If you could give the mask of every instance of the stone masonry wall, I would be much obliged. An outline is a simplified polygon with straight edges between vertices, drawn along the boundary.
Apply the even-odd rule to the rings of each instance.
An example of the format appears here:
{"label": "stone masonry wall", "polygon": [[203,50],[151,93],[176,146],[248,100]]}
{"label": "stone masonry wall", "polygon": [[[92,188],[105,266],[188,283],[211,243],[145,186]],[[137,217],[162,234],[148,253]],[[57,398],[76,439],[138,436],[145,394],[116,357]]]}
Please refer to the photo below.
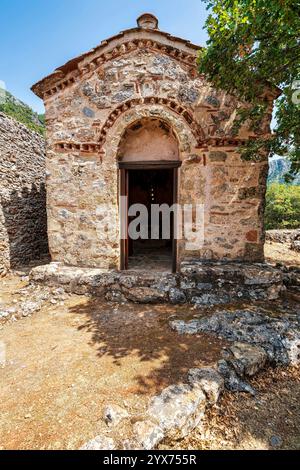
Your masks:
{"label": "stone masonry wall", "polygon": [[[195,251],[187,251],[185,239],[178,244],[178,263],[188,259],[262,261],[263,257],[264,230],[263,225],[264,196],[268,166],[267,158],[254,163],[241,161],[237,148],[250,138],[255,138],[254,132],[245,125],[236,133],[234,125],[239,103],[235,98],[213,89],[197,71],[197,51],[183,42],[158,32],[140,29],[127,31],[105,42],[88,54],[61,69],[36,86],[35,91],[45,100],[48,143],[47,164],[48,174],[47,183],[50,250],[53,260],[75,266],[106,268],[119,268],[120,257],[118,194],[119,196],[118,162],[126,145],[124,138],[129,128],[131,136],[135,128],[140,132],[139,123],[158,119],[171,129],[178,141],[178,152],[182,165],[179,171],[179,202],[204,204],[205,220],[204,247]],[[272,105],[271,99],[269,111],[261,125],[260,136],[269,134]]]}
{"label": "stone masonry wall", "polygon": [[23,125],[0,112],[0,275],[12,268],[23,265],[48,253],[45,184],[45,141],[41,136],[29,130]]}

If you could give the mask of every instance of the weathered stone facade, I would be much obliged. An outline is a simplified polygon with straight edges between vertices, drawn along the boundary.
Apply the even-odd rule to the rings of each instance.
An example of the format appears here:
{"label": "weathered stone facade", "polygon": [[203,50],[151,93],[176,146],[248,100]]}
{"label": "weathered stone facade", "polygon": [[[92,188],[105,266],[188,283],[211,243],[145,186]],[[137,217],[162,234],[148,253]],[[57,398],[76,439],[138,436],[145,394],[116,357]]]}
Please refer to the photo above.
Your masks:
{"label": "weathered stone facade", "polygon": [[[145,14],[138,21],[138,27],[121,33],[103,42],[96,48],[58,69],[51,75],[35,85],[32,90],[45,101],[48,143],[47,162],[48,233],[52,260],[66,265],[111,269],[120,268],[119,197],[118,161],[122,159],[122,149],[126,148],[125,136],[153,119],[157,120],[176,136],[179,158],[182,163],[179,173],[179,204],[204,204],[205,216],[205,240],[202,249],[192,252],[186,250],[185,239],[178,243],[178,264],[190,258],[201,260],[236,260],[259,261],[263,259],[264,232],[263,225],[264,198],[268,165],[267,159],[254,162],[241,161],[238,149],[249,139],[258,137],[251,129],[245,126],[236,133],[234,125],[239,103],[236,98],[213,89],[197,71],[197,46],[159,31],[155,18]],[[273,97],[270,93],[268,114],[261,126],[260,135],[269,136]]]}
{"label": "weathered stone facade", "polygon": [[17,266],[23,265],[48,253],[45,178],[45,140],[38,134],[30,131],[23,125],[0,112],[0,275]]}

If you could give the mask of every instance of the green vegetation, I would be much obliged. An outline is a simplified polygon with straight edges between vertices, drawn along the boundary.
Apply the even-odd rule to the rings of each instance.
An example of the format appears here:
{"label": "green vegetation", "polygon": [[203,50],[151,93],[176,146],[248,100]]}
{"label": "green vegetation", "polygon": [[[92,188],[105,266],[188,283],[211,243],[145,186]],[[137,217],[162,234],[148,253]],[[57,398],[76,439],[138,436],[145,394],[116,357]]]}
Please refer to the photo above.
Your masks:
{"label": "green vegetation", "polygon": [[30,107],[14,97],[11,93],[5,91],[5,97],[4,102],[0,101],[0,112],[2,112],[22,123],[30,129],[43,135],[45,134],[45,128],[44,115],[39,115],[33,111]]}
{"label": "green vegetation", "polygon": [[255,160],[261,153],[282,156],[287,155],[291,162],[290,177],[295,176],[300,169],[300,2],[293,0],[202,0],[208,3],[210,14],[206,23],[206,28],[209,36],[208,47],[200,52],[199,63],[200,72],[205,74],[215,87],[236,95],[250,104],[250,108],[241,107],[236,124],[237,129],[244,122],[249,119],[254,130],[259,130],[268,106],[264,93],[267,83],[271,89],[279,89],[283,92],[276,102],[276,127],[275,132],[270,139],[260,139],[250,142],[242,152],[245,159]]}
{"label": "green vegetation", "polygon": [[296,186],[274,183],[268,186],[266,197],[266,202],[265,221],[266,229],[291,229],[300,227],[300,186]]}

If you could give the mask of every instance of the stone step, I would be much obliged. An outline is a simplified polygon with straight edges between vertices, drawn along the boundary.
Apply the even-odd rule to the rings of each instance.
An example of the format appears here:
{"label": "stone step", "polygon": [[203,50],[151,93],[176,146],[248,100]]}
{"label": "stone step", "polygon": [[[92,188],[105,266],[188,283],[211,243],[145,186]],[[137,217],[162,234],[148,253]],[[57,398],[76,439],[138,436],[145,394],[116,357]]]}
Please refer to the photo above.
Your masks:
{"label": "stone step", "polygon": [[78,294],[90,294],[104,298],[111,301],[122,302],[127,300],[139,303],[158,303],[169,302],[175,304],[190,303],[198,305],[217,305],[246,300],[277,300],[284,289],[281,271],[265,264],[223,263],[211,263],[189,262],[182,264],[180,272],[175,274],[149,271],[121,271],[94,269],[64,266],[58,263],[53,263],[35,268],[31,271],[30,278],[32,282],[54,286],[62,286],[66,291]]}

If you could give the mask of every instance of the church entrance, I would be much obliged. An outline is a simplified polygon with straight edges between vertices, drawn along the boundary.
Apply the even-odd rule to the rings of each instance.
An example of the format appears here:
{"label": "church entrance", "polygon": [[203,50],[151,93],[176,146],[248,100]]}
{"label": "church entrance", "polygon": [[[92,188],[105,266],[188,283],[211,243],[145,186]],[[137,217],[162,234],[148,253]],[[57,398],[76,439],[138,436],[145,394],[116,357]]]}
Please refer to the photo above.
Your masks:
{"label": "church entrance", "polygon": [[120,182],[121,196],[126,196],[126,204],[121,206],[121,222],[126,238],[121,241],[121,269],[144,271],[176,272],[177,256],[177,246],[174,234],[174,214],[171,208],[177,201],[177,179],[179,162],[148,162],[120,163]]}
{"label": "church entrance", "polygon": [[[125,270],[154,271],[176,271],[177,257],[177,247],[174,235],[174,215],[170,210],[177,201],[177,183],[178,169],[181,165],[178,141],[172,129],[168,123],[156,118],[144,118],[132,124],[125,130],[118,149],[118,161],[120,172],[120,196],[125,196],[120,204],[121,230],[121,269]],[[153,214],[154,209],[163,206],[164,213]],[[164,210],[168,207],[169,214]],[[165,224],[169,224],[168,231]]]}

